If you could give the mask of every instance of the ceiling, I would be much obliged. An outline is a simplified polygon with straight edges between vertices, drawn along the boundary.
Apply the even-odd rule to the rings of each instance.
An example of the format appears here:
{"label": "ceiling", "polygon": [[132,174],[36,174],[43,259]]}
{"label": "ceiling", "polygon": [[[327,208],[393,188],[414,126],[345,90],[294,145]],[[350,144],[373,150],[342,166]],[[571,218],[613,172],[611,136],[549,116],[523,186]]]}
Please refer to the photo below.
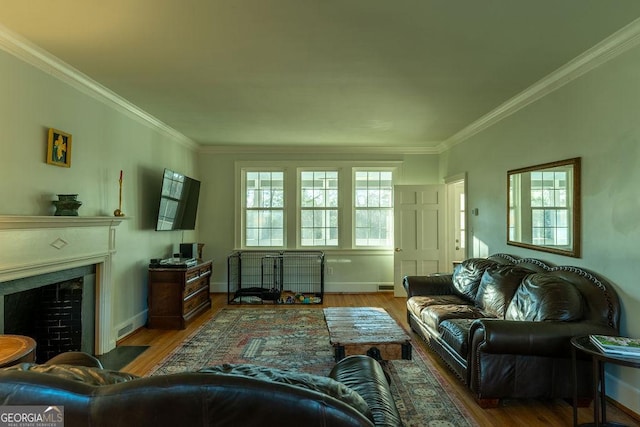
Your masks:
{"label": "ceiling", "polygon": [[621,0],[349,0],[0,0],[0,26],[40,47],[201,146],[323,146],[440,148],[518,95],[640,16],[640,0]]}

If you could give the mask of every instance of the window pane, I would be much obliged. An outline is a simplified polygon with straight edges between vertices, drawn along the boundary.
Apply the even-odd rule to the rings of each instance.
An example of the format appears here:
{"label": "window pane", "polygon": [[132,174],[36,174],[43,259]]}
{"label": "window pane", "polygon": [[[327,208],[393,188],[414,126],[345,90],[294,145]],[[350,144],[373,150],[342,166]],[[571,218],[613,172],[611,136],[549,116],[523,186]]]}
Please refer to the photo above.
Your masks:
{"label": "window pane", "polygon": [[247,189],[246,198],[246,205],[248,208],[252,208],[257,206],[257,192],[253,189]]}
{"label": "window pane", "polygon": [[537,190],[532,189],[531,192],[531,206],[534,207],[542,207],[543,205],[543,197],[542,190],[537,189]]}
{"label": "window pane", "polygon": [[392,207],[393,205],[393,194],[392,190],[381,190],[380,193],[380,206],[383,207]]}
{"label": "window pane", "polygon": [[338,214],[337,210],[303,210],[301,213],[302,222],[301,231],[301,245],[306,246],[334,246],[338,244]]}
{"label": "window pane", "polygon": [[326,206],[329,207],[338,207],[338,191],[337,189],[335,190],[327,190],[326,195]]}
{"label": "window pane", "polygon": [[281,211],[271,211],[271,216],[272,222],[271,224],[272,228],[277,229],[283,230],[284,222],[284,213]]}
{"label": "window pane", "polygon": [[247,211],[246,216],[246,223],[247,227],[252,228],[257,228],[258,226],[258,211]]}
{"label": "window pane", "polygon": [[367,206],[372,207],[379,207],[380,205],[380,198],[379,200],[380,191],[377,189],[372,189],[367,192]]}
{"label": "window pane", "polygon": [[333,211],[329,211],[329,220],[328,222],[330,227],[335,228],[337,229],[338,225],[338,212],[335,210],[331,210]]}
{"label": "window pane", "polygon": [[278,208],[283,208],[284,206],[284,191],[282,190],[274,190],[272,193],[272,202],[271,207]]}
{"label": "window pane", "polygon": [[356,207],[363,207],[367,206],[367,191],[362,189],[357,189],[355,193],[355,197],[356,203],[355,202]]}
{"label": "window pane", "polygon": [[246,245],[249,246],[257,246],[258,244],[258,240],[257,236],[258,234],[258,230],[253,228],[247,228],[245,232],[246,240]]}
{"label": "window pane", "polygon": [[560,210],[558,211],[557,212],[557,226],[560,227],[568,227],[568,214],[567,210]]}
{"label": "window pane", "polygon": [[313,225],[313,211],[309,210],[302,210],[301,213],[301,224],[303,228],[311,228]]}
{"label": "window pane", "polygon": [[551,210],[545,210],[544,213],[544,223],[545,227],[550,228],[552,228],[556,226],[556,218],[555,211]]}
{"label": "window pane", "polygon": [[393,209],[374,209],[362,210],[356,210],[355,221],[355,235],[356,245],[361,246],[379,246],[388,247],[393,244]]}
{"label": "window pane", "polygon": [[569,245],[568,228],[562,227],[564,228],[557,228],[556,239],[557,239],[556,244],[561,245]]}

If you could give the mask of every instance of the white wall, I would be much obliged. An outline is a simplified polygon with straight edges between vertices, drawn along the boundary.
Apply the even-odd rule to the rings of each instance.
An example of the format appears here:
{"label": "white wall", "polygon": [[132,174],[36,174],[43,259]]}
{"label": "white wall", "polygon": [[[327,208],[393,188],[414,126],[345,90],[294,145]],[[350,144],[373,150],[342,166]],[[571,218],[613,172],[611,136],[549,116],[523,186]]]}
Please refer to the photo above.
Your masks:
{"label": "white wall", "polygon": [[[227,154],[205,153],[199,155],[199,168],[202,181],[201,209],[199,215],[200,242],[205,244],[203,251],[204,256],[214,260],[214,273],[212,281],[212,290],[219,292],[227,292],[227,271],[226,264],[227,256],[235,249],[234,240],[236,189],[234,185],[235,162],[258,161],[296,162],[294,161],[322,160],[327,162],[370,161],[398,161],[402,163],[397,176],[397,184],[432,184],[438,182],[438,155],[368,154],[364,153],[355,155],[306,153],[294,154]],[[393,252],[390,250],[385,253],[369,253],[363,254],[356,251],[332,250],[325,250],[326,266],[332,268],[332,274],[325,277],[325,291],[330,292],[369,292],[376,291],[378,285],[393,285]]]}
{"label": "white wall", "polygon": [[[2,129],[0,165],[0,191],[3,201],[0,205],[0,215],[52,215],[54,211],[50,202],[60,193],[77,193],[83,204],[79,210],[81,216],[111,216],[118,205],[118,180],[120,169],[124,172],[123,209],[128,218],[117,229],[117,253],[114,258],[114,300],[113,311],[115,332],[127,325],[141,326],[146,319],[147,269],[149,259],[171,255],[174,246],[184,238],[180,232],[155,232],[153,221],[159,195],[163,167],[169,167],[187,174],[195,174],[195,154],[170,136],[137,120],[0,50],[0,129]],[[70,133],[73,137],[71,167],[66,168],[46,164],[47,129],[51,127]],[[185,240],[195,238],[187,234]]]}
{"label": "white wall", "polygon": [[[584,266],[602,274],[614,282],[622,302],[621,334],[640,337],[640,220],[640,78],[640,48],[634,48],[547,96],[488,129],[457,145],[442,156],[441,175],[446,176],[466,171],[468,175],[468,209],[479,208],[479,216],[470,216],[469,228],[475,241],[474,252],[470,255],[481,256],[498,252],[506,252],[545,259],[559,264]],[[572,157],[582,157],[582,257],[578,259],[553,255],[506,245],[506,174],[508,170]],[[608,366],[607,392],[616,400],[636,412],[640,412],[640,371]]]}

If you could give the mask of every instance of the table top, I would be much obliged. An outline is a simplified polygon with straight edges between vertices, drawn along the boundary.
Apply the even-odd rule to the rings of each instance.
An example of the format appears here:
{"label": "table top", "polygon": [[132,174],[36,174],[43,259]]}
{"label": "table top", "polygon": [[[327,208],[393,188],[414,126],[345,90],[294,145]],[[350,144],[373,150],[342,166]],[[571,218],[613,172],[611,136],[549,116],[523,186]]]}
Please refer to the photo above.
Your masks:
{"label": "table top", "polygon": [[409,336],[387,312],[383,308],[375,307],[329,307],[323,309],[326,323],[329,331],[331,344],[355,344],[370,343],[374,344],[393,343],[404,343],[410,340]]}
{"label": "table top", "polygon": [[34,351],[36,347],[36,342],[31,337],[16,335],[0,335],[0,366],[5,366],[28,355]]}
{"label": "table top", "polygon": [[576,348],[602,361],[613,363],[619,365],[640,368],[640,357],[630,356],[626,356],[617,354],[605,353],[599,350],[590,340],[589,336],[579,336],[571,339],[571,344]]}

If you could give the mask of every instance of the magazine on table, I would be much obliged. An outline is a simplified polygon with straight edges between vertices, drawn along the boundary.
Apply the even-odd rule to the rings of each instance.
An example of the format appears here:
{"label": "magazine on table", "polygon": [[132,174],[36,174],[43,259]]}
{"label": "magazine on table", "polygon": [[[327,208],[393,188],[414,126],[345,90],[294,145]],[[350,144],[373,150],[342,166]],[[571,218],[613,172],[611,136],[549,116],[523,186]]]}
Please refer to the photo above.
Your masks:
{"label": "magazine on table", "polygon": [[640,357],[640,339],[616,336],[594,335],[590,335],[590,340],[598,349],[604,353],[609,354],[627,356]]}

